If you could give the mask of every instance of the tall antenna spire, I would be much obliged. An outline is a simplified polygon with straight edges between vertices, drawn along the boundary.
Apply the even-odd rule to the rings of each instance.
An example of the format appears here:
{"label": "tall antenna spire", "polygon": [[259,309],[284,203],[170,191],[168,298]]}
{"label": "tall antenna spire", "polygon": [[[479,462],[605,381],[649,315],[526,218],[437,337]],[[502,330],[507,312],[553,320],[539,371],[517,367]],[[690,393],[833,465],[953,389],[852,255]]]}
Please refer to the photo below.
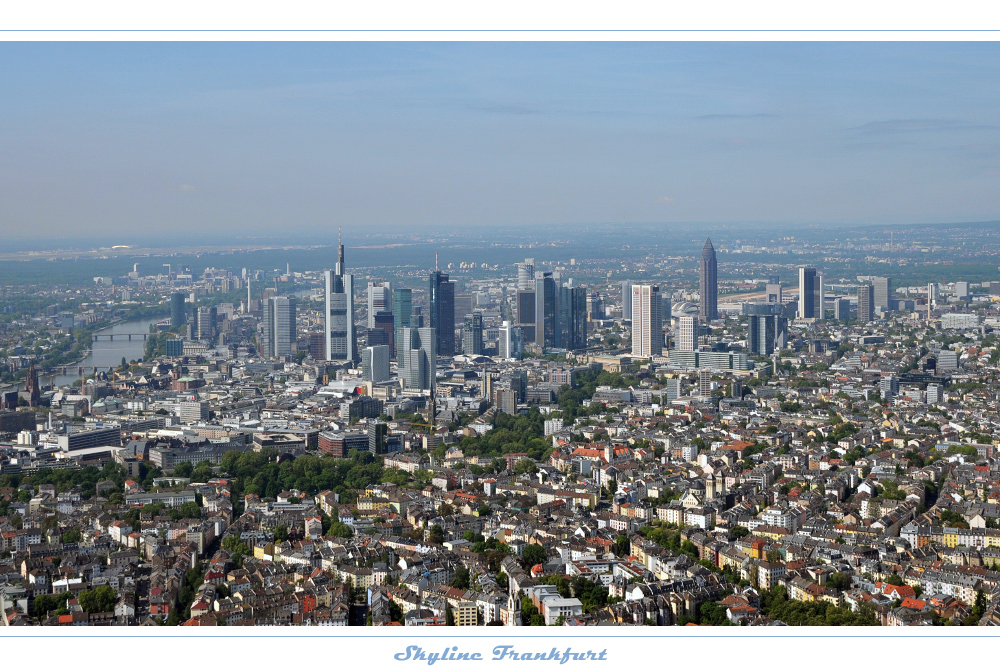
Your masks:
{"label": "tall antenna spire", "polygon": [[344,276],[344,267],[345,263],[344,252],[344,247],[342,241],[342,228],[338,226],[338,244],[337,261],[335,269],[336,276]]}
{"label": "tall antenna spire", "polygon": [[435,271],[439,271],[439,266],[438,251],[436,251],[435,254]]}

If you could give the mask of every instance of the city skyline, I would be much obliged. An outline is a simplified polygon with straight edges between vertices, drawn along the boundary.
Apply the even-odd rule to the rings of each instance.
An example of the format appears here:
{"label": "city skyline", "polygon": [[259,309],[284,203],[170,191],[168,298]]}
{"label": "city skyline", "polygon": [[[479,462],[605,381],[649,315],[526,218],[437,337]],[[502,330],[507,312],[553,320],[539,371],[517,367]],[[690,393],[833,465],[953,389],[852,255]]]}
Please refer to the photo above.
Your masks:
{"label": "city skyline", "polygon": [[[211,267],[194,272],[180,256],[146,274],[138,262],[117,273],[41,289],[11,285],[0,291],[0,481],[4,619],[13,626],[178,625],[458,626],[803,625],[929,626],[946,620],[983,626],[1000,624],[1000,580],[991,569],[954,563],[954,554],[999,565],[1000,516],[981,501],[994,477],[1000,280],[969,281],[966,265],[946,264],[950,281],[899,284],[900,266],[831,281],[794,251],[759,257],[745,244],[718,254],[709,239],[686,255],[646,255],[640,268],[616,259],[552,262],[547,248],[473,277],[464,261],[448,274],[440,266],[374,267],[367,291],[355,290],[341,237],[330,268],[295,271],[290,261],[267,270]],[[105,367],[81,359],[115,338],[127,347]],[[262,571],[284,586],[263,586]]]}
{"label": "city skyline", "polygon": [[[421,662],[491,659],[477,644],[502,631],[492,660],[641,661],[641,648],[699,634],[697,647],[786,635],[823,646],[818,626],[852,626],[887,652],[896,639],[986,636],[1000,626],[1000,221],[1000,42],[848,42],[764,41],[721,41],[706,31],[685,42],[556,41],[501,42],[485,31],[465,42],[0,42],[0,365],[0,625],[14,637],[90,634],[130,639],[211,631],[334,638],[336,657]],[[565,630],[570,646],[537,643]]]}

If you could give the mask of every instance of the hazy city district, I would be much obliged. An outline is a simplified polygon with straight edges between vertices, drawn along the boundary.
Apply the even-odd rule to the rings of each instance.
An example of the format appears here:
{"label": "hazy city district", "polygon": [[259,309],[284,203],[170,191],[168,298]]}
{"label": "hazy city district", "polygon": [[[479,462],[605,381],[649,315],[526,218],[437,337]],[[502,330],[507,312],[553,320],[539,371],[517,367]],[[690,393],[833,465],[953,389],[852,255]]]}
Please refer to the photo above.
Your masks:
{"label": "hazy city district", "polygon": [[323,268],[261,262],[257,254],[106,251],[86,266],[131,267],[80,280],[75,256],[15,263],[0,287],[0,615],[5,626],[167,625],[458,626],[495,625],[1000,625],[1000,378],[1000,284],[991,225],[943,233],[944,247],[913,231],[841,240],[814,236],[740,242],[731,230],[697,245],[574,254],[573,243],[510,244],[469,250],[469,261],[353,265],[351,243],[318,249]]}

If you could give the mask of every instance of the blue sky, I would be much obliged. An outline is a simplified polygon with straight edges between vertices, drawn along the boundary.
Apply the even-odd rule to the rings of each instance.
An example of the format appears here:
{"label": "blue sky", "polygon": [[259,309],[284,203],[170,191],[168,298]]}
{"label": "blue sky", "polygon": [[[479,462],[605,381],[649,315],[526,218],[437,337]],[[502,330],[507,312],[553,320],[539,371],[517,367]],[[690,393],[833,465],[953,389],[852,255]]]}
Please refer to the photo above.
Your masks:
{"label": "blue sky", "polygon": [[984,43],[0,43],[0,230],[12,236],[111,234],[125,242],[161,232],[231,234],[236,238],[271,232],[326,233],[338,225],[368,231],[405,225],[523,225],[615,222],[745,222],[749,224],[946,222],[1000,219],[1000,44]]}

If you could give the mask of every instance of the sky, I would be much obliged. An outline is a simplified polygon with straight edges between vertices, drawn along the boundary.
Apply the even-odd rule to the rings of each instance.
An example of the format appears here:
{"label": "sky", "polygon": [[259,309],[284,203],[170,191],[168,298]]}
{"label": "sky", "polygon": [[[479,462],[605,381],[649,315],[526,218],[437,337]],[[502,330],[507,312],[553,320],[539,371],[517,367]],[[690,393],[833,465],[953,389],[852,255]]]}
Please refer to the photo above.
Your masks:
{"label": "sky", "polygon": [[587,224],[671,223],[772,225],[959,222],[1000,219],[1000,43],[174,43],[0,43],[0,235],[15,239],[102,237],[128,244],[165,234],[189,238],[311,237],[328,242],[341,224],[347,233],[467,226],[476,229]]}

